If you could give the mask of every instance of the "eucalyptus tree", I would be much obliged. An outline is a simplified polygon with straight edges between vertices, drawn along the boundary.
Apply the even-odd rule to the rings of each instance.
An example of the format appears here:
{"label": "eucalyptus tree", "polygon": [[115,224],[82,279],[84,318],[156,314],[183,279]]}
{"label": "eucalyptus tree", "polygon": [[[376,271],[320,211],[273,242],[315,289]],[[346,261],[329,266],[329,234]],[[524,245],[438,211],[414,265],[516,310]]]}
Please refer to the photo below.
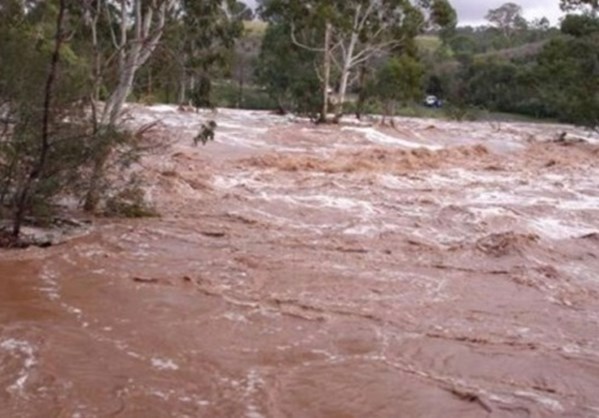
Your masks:
{"label": "eucalyptus tree", "polygon": [[373,96],[381,101],[383,108],[383,117],[382,122],[384,125],[386,117],[390,117],[390,124],[394,126],[394,119],[397,104],[405,105],[409,102],[417,99],[421,93],[422,89],[424,70],[423,66],[415,58],[403,53],[400,57],[392,57],[379,69],[376,79],[373,84],[372,89]]}
{"label": "eucalyptus tree", "polygon": [[179,103],[187,102],[191,94],[196,105],[210,105],[209,89],[214,72],[226,70],[230,63],[232,54],[236,41],[241,35],[243,31],[243,20],[249,17],[251,10],[237,0],[181,0],[168,32],[164,46],[177,64],[179,75]]}
{"label": "eucalyptus tree", "polygon": [[[85,195],[85,209],[96,210],[104,184],[108,186],[105,173],[113,156],[124,148],[135,150],[134,135],[127,135],[122,124],[123,107],[135,84],[141,70],[149,61],[157,49],[167,28],[193,15],[197,20],[184,22],[194,31],[194,45],[214,45],[213,39],[230,38],[231,26],[226,26],[228,32],[224,35],[222,27],[214,24],[214,18],[226,13],[228,21],[248,17],[248,11],[232,0],[0,0],[0,217],[13,217],[13,237],[18,237],[24,216],[51,213],[57,197]],[[207,56],[197,53],[193,58],[203,62]]]}
{"label": "eucalyptus tree", "polygon": [[[82,6],[85,10],[85,17],[90,27],[92,48],[99,53],[100,47],[108,47],[108,56],[116,56],[116,82],[108,87],[109,91],[99,118],[99,125],[104,126],[115,126],[120,118],[123,105],[131,92],[138,71],[148,60],[156,49],[165,30],[168,14],[173,11],[179,0],[82,0]],[[101,44],[98,33],[99,27],[105,19],[104,28],[108,29],[110,40],[109,44]]]}
{"label": "eucalyptus tree", "polygon": [[[269,0],[263,3],[262,15],[272,22],[287,21],[291,28],[291,36],[293,43],[302,48],[322,54],[322,65],[318,72],[322,83],[323,103],[320,120],[325,121],[328,113],[328,104],[331,100],[332,84],[336,87],[332,96],[335,107],[335,121],[341,119],[348,89],[358,78],[360,72],[356,70],[374,57],[403,46],[431,25],[448,26],[455,25],[457,16],[447,0],[423,0],[416,2],[405,0]],[[320,38],[314,36],[315,32],[321,34]]]}
{"label": "eucalyptus tree", "polygon": [[[105,167],[113,147],[110,138],[115,136],[125,103],[132,90],[138,71],[149,59],[157,47],[164,32],[168,16],[179,2],[178,0],[82,0],[85,18],[91,32],[91,45],[94,52],[92,75],[94,87],[91,99],[98,146],[94,165],[90,178],[84,208],[89,211],[94,211],[99,203],[101,183],[104,176]],[[100,113],[96,113],[101,86],[109,92]],[[116,79],[114,83],[106,84],[105,71],[115,71]],[[99,34],[100,26],[107,29],[109,41],[101,43]],[[116,56],[116,69],[111,65]]]}
{"label": "eucalyptus tree", "polygon": [[23,1],[15,0],[4,0],[0,8],[0,148],[0,216],[12,219],[12,243],[17,243],[25,216],[48,216],[52,211],[52,201],[70,187],[70,181],[87,162],[86,139],[88,132],[83,121],[81,100],[85,93],[85,63],[80,61],[70,41],[77,29],[78,21],[69,11],[76,7],[74,0]]}
{"label": "eucalyptus tree", "polygon": [[508,2],[497,8],[489,10],[485,17],[490,23],[494,25],[502,32],[505,37],[509,39],[516,30],[526,28],[527,23],[522,14],[522,7],[516,3]]}
{"label": "eucalyptus tree", "polygon": [[321,107],[321,98],[319,94],[320,82],[314,69],[318,61],[316,52],[299,47],[291,41],[289,24],[281,23],[268,24],[261,46],[256,67],[256,77],[257,81],[276,104],[279,113],[284,114],[291,112],[313,116],[318,114]]}

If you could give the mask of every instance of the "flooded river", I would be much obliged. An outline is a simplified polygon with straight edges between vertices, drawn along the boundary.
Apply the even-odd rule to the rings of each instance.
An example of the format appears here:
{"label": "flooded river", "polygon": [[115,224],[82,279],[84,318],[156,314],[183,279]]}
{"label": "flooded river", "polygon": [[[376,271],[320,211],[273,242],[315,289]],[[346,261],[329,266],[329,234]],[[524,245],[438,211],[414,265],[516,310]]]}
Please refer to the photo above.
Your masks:
{"label": "flooded river", "polygon": [[[588,133],[553,125],[466,123],[405,119],[394,129],[350,122],[340,126],[317,126],[259,112],[224,110],[213,116],[179,112],[173,107],[131,108],[135,125],[161,120],[155,132],[173,144],[145,158],[135,170],[146,179],[147,193],[162,217],[137,220],[98,220],[63,243],[49,248],[0,252],[0,417],[243,417],[354,418],[371,417],[599,417],[599,140]],[[215,117],[219,125],[215,143],[193,148],[192,139],[205,117]],[[554,141],[564,129],[587,141]]]}

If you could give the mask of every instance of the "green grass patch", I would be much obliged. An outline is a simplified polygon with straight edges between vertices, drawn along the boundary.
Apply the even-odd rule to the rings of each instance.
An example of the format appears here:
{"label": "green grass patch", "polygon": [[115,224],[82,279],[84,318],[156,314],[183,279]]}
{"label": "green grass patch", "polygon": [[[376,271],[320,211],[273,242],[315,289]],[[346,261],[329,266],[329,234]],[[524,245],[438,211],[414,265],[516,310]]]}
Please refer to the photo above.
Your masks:
{"label": "green grass patch", "polygon": [[438,36],[432,35],[421,35],[416,37],[415,41],[418,48],[424,51],[433,52],[439,49],[442,45],[442,41]]}
{"label": "green grass patch", "polygon": [[268,23],[263,21],[257,20],[254,20],[250,21],[244,21],[244,28],[246,33],[254,35],[259,35],[263,36],[265,33],[268,26]]}

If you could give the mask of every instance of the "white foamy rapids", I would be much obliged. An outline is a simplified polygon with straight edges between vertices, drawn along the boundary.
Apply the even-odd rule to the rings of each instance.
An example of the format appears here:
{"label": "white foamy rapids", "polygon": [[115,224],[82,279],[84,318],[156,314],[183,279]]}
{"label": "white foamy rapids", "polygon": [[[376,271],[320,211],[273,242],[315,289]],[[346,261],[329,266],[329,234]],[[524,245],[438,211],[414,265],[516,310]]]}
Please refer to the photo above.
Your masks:
{"label": "white foamy rapids", "polygon": [[370,203],[366,201],[348,197],[343,197],[319,194],[302,196],[294,196],[287,194],[281,194],[262,191],[257,198],[266,201],[276,201],[298,206],[316,209],[323,208],[336,209],[346,211],[351,211],[360,214],[364,217],[370,217],[375,215],[380,212]]}
{"label": "white foamy rapids", "polygon": [[154,105],[149,107],[150,110],[154,112],[165,113],[169,112],[173,113],[177,112],[177,106],[173,105],[167,105],[161,104],[163,105]]}
{"label": "white foamy rapids", "polygon": [[294,187],[294,183],[292,179],[287,180],[279,178],[275,183],[260,178],[261,176],[259,172],[236,172],[225,175],[214,175],[212,178],[212,184],[214,188],[226,190],[237,188],[242,188],[248,191],[254,192],[257,190],[268,190],[275,187],[279,188],[286,187]]}
{"label": "white foamy rapids", "polygon": [[245,133],[250,132],[254,134],[265,134],[269,131],[268,127],[250,126],[238,123],[226,122],[220,121],[222,122],[218,122],[218,128],[226,129],[243,132]]}
{"label": "white foamy rapids", "polygon": [[378,234],[384,229],[375,225],[370,225],[362,224],[360,225],[355,225],[347,228],[342,232],[347,235],[371,236]]}
{"label": "white foamy rapids", "polygon": [[[250,208],[248,212],[243,212],[239,213],[231,212],[232,215],[241,216],[246,215],[249,213],[254,215],[257,217],[262,219],[267,222],[280,227],[289,227],[298,230],[314,229],[314,225],[309,223],[303,222],[290,218],[276,215],[260,209]],[[314,231],[318,234],[321,233],[318,231]],[[322,228],[322,225],[319,226]]]}
{"label": "white foamy rapids", "polygon": [[245,137],[241,137],[236,133],[229,133],[217,132],[215,136],[215,142],[227,145],[232,145],[247,148],[265,148],[269,146],[266,142],[252,139]]}
{"label": "white foamy rapids", "polygon": [[544,407],[556,413],[565,411],[560,402],[554,399],[541,395],[537,393],[525,391],[517,391],[513,394],[519,397],[526,398],[534,401],[540,404]]}
{"label": "white foamy rapids", "polygon": [[410,149],[425,148],[431,150],[439,150],[443,148],[442,146],[429,144],[419,143],[399,138],[384,134],[373,128],[349,127],[343,127],[342,130],[347,131],[354,131],[362,134],[371,142],[382,145],[391,145]]}
{"label": "white foamy rapids", "polygon": [[44,285],[38,289],[45,294],[50,300],[55,301],[60,299],[60,287],[57,281],[57,275],[46,267],[45,266],[40,275],[40,278],[43,284]]}
{"label": "white foamy rapids", "polygon": [[23,393],[31,370],[37,363],[35,355],[35,349],[33,345],[27,341],[14,339],[7,339],[0,342],[0,349],[6,351],[12,355],[21,358],[23,361],[23,365],[15,381],[8,389],[9,391],[14,392]]}
{"label": "white foamy rapids", "polygon": [[388,174],[378,175],[378,182],[384,187],[388,189],[395,190],[409,189],[414,187],[417,181],[407,177]]}
{"label": "white foamy rapids", "polygon": [[171,359],[164,359],[156,357],[155,357],[151,359],[151,362],[153,367],[159,370],[178,370],[179,366]]}
{"label": "white foamy rapids", "polygon": [[254,398],[258,391],[260,386],[264,385],[264,381],[258,371],[252,368],[248,373],[246,381],[244,397],[247,399],[247,409],[245,414],[246,418],[265,418],[265,415],[261,413],[256,403]]}
{"label": "white foamy rapids", "polygon": [[566,210],[592,210],[599,211],[599,196],[593,196],[585,194],[580,193],[576,193],[576,199],[564,199],[554,200],[553,204],[561,209]]}
{"label": "white foamy rapids", "polygon": [[538,218],[536,219],[529,220],[529,226],[532,231],[540,235],[550,239],[557,240],[573,238],[579,237],[596,232],[598,229],[591,226],[580,223],[575,223],[567,222],[563,220],[554,218]]}

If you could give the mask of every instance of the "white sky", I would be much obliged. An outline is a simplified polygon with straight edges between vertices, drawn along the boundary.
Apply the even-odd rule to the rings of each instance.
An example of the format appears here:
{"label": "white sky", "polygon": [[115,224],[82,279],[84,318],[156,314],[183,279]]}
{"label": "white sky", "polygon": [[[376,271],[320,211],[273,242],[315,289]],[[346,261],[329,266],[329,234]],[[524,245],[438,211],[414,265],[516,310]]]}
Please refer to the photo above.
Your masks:
{"label": "white sky", "polygon": [[[485,23],[484,17],[489,10],[496,8],[507,2],[507,0],[449,0],[457,12],[460,25],[473,24],[473,25]],[[562,15],[558,0],[510,0],[523,8],[524,17],[529,20],[536,18],[547,17],[553,24],[557,23]]]}
{"label": "white sky", "polygon": [[[550,20],[552,24],[557,24],[562,14],[559,8],[559,0],[449,0],[458,13],[459,25],[476,25],[485,23],[484,17],[488,10],[496,8],[509,1],[511,1],[522,6],[524,13],[524,17],[529,20],[536,18],[546,17]],[[248,5],[255,6],[255,0],[245,0]]]}

